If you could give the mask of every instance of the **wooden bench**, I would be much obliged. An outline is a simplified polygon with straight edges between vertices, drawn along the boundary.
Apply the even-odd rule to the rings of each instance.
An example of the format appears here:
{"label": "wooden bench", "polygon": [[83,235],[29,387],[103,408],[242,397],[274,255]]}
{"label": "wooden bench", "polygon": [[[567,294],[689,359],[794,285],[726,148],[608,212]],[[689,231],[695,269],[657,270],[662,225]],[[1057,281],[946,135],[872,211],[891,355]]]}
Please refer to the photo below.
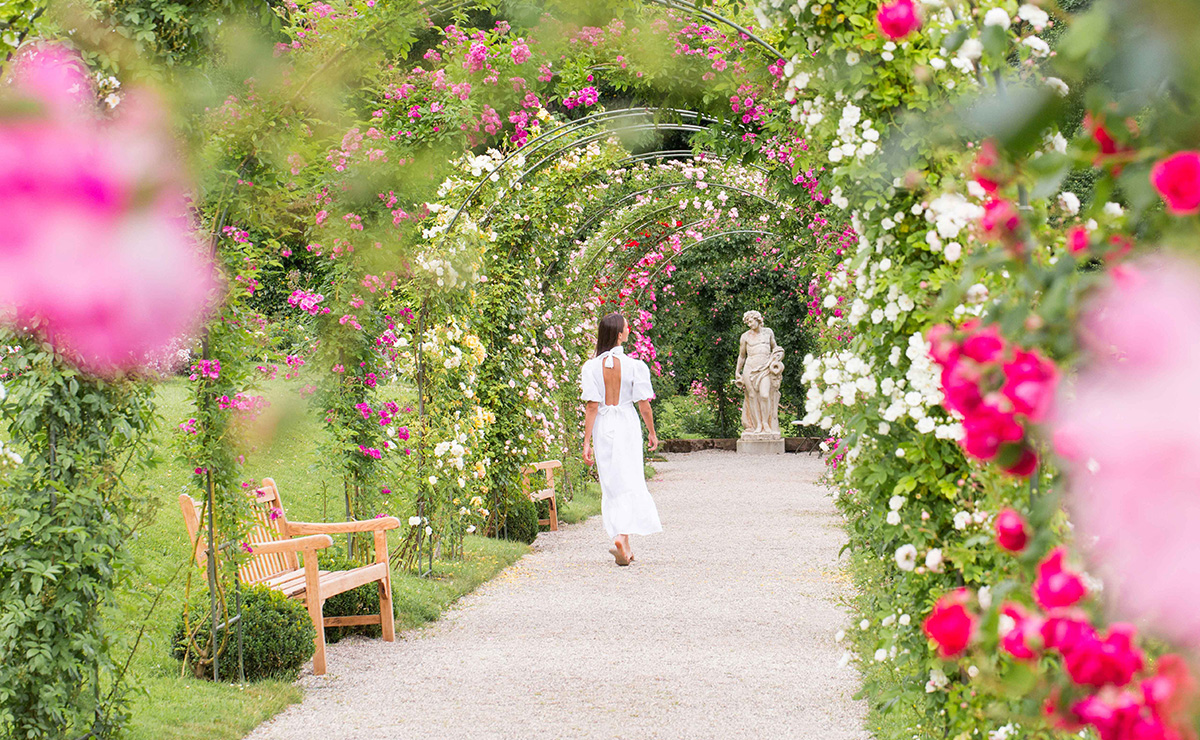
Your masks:
{"label": "wooden bench", "polygon": [[[255,523],[246,538],[253,556],[237,570],[240,581],[248,585],[264,585],[305,602],[316,631],[313,673],[320,676],[326,672],[324,626],[380,624],[384,641],[394,641],[394,623],[387,538],[387,530],[398,528],[401,522],[394,517],[382,517],[369,520],[332,523],[312,523],[289,521],[286,516],[277,486],[272,478],[264,478],[261,487],[254,492]],[[375,562],[352,570],[331,572],[318,569],[317,551],[332,545],[331,534],[374,532]],[[324,600],[370,582],[378,584],[380,612],[375,615],[324,618],[322,610]],[[179,501],[192,543],[194,558],[201,567],[206,564],[206,551],[201,534],[201,508],[191,497],[183,494]]]}
{"label": "wooden bench", "polygon": [[[536,463],[530,466],[522,468],[522,489],[529,498],[535,502],[545,500],[549,501],[549,519],[538,519],[538,525],[549,525],[551,531],[559,531],[558,521],[554,470],[563,467],[560,460],[550,460]],[[535,491],[531,490],[530,476],[535,475],[537,471],[545,471],[547,479],[547,488]]]}

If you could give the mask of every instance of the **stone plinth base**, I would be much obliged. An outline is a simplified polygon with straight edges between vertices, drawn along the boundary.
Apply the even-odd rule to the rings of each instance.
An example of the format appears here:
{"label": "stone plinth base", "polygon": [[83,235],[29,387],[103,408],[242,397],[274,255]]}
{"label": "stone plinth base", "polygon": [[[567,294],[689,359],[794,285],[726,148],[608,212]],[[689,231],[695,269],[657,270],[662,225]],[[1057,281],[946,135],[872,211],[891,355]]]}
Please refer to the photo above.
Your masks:
{"label": "stone plinth base", "polygon": [[747,454],[783,454],[785,451],[785,442],[780,436],[773,439],[766,439],[742,438],[737,441],[737,452]]}

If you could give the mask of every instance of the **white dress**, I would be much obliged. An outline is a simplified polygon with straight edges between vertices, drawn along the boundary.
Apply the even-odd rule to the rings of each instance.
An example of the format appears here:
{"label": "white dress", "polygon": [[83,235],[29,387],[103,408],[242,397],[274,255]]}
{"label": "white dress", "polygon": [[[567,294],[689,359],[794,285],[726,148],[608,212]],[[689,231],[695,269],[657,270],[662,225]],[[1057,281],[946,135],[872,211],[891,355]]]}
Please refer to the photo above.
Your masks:
{"label": "white dress", "polygon": [[[585,362],[581,372],[582,401],[599,403],[599,408],[593,427],[593,447],[602,494],[602,519],[609,536],[614,538],[621,534],[647,535],[663,531],[656,508],[646,485],[644,471],[642,423],[635,403],[654,398],[648,366],[640,360],[624,356],[623,349],[619,346]],[[619,360],[621,372],[619,403],[615,406],[606,405],[603,365],[613,366],[613,355]]]}

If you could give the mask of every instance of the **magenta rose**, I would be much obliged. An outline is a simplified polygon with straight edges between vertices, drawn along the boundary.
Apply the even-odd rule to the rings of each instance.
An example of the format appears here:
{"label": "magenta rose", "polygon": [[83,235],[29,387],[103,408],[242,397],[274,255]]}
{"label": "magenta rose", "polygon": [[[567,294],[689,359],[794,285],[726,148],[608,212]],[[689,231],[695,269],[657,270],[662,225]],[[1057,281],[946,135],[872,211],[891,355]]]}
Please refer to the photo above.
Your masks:
{"label": "magenta rose", "polygon": [[976,408],[963,422],[964,436],[961,444],[969,454],[980,459],[987,460],[994,458],[999,451],[1002,444],[1019,441],[1023,436],[1023,429],[1015,420],[1011,413],[1001,412],[991,405],[983,404]]}
{"label": "magenta rose", "polygon": [[996,542],[1002,548],[1010,552],[1019,552],[1024,549],[1028,541],[1028,530],[1025,522],[1018,512],[1010,508],[1000,511],[997,515],[995,521]]}
{"label": "magenta rose", "polygon": [[949,658],[964,652],[973,634],[977,618],[964,607],[970,596],[969,591],[963,587],[941,597],[923,624],[924,633],[937,645],[939,653],[943,658]]}
{"label": "magenta rose", "polygon": [[1011,475],[1025,478],[1031,476],[1036,470],[1038,462],[1038,457],[1035,451],[1029,446],[1025,444],[1008,444],[1002,446],[998,454],[997,463],[1003,470]]}
{"label": "magenta rose", "polygon": [[1079,645],[1095,637],[1095,630],[1082,612],[1066,611],[1052,614],[1046,618],[1041,628],[1041,633],[1044,647],[1049,650],[1056,650],[1064,655],[1071,654]]}
{"label": "magenta rose", "polygon": [[1144,665],[1143,655],[1134,643],[1134,626],[1126,624],[1114,624],[1102,640],[1098,635],[1085,639],[1073,650],[1065,656],[1066,669],[1073,680],[1078,684],[1100,688],[1107,685],[1126,686]]}
{"label": "magenta rose", "polygon": [[1179,152],[1156,164],[1151,173],[1151,181],[1166,203],[1169,210],[1178,215],[1186,215],[1200,212],[1200,151],[1185,151]]}
{"label": "magenta rose", "polygon": [[1028,661],[1037,659],[1038,655],[1035,648],[1036,642],[1040,637],[1043,624],[1043,620],[1039,617],[1031,615],[1018,605],[1010,603],[1003,607],[1001,613],[1013,620],[1014,626],[1002,635],[1000,641],[1001,648],[1018,660]]}
{"label": "magenta rose", "polygon": [[1017,349],[1012,360],[1004,364],[1005,383],[1000,392],[1012,402],[1014,411],[1028,417],[1031,421],[1038,422],[1044,418],[1052,402],[1058,378],[1057,370],[1053,362],[1036,352]]}
{"label": "magenta rose", "polygon": [[1065,551],[1062,547],[1057,547],[1038,565],[1038,574],[1033,587],[1033,595],[1038,605],[1047,610],[1072,606],[1082,599],[1086,594],[1086,589],[1080,576],[1076,573],[1065,568],[1063,562]]}
{"label": "magenta rose", "polygon": [[877,22],[884,35],[893,40],[900,40],[920,28],[922,23],[913,0],[893,0],[893,2],[885,3],[881,5],[877,14]]}

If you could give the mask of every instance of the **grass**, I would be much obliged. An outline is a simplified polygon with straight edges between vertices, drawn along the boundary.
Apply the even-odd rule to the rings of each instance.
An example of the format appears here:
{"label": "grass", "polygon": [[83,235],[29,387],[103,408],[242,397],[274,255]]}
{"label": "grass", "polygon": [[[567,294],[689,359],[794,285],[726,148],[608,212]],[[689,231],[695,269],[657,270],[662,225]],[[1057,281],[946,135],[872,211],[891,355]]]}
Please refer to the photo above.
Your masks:
{"label": "grass", "polygon": [[[111,619],[127,647],[141,634],[140,644],[130,661],[129,674],[138,690],[132,701],[133,716],[128,735],[132,740],[232,740],[243,737],[251,729],[302,697],[301,689],[286,681],[264,681],[246,686],[219,684],[180,676],[180,663],[170,656],[170,643],[189,584],[193,590],[203,587],[204,574],[189,562],[189,542],[177,502],[180,493],[196,494],[189,466],[174,459],[168,443],[176,424],[189,417],[188,387],[175,381],[160,386],[158,402],[162,418],[158,437],[166,462],[140,482],[160,506],[154,519],[138,531],[128,545],[139,569],[121,594]],[[270,398],[275,434],[251,457],[246,472],[248,478],[274,477],[290,519],[316,521],[341,519],[340,487],[321,463],[317,442],[321,432],[318,422],[307,413],[293,386],[268,382],[264,393]],[[415,628],[437,619],[447,607],[529,551],[525,544],[469,536],[462,561],[436,562],[432,577],[424,579],[405,573],[394,574],[393,585],[398,628]],[[400,510],[393,512],[404,520],[411,512]]]}

